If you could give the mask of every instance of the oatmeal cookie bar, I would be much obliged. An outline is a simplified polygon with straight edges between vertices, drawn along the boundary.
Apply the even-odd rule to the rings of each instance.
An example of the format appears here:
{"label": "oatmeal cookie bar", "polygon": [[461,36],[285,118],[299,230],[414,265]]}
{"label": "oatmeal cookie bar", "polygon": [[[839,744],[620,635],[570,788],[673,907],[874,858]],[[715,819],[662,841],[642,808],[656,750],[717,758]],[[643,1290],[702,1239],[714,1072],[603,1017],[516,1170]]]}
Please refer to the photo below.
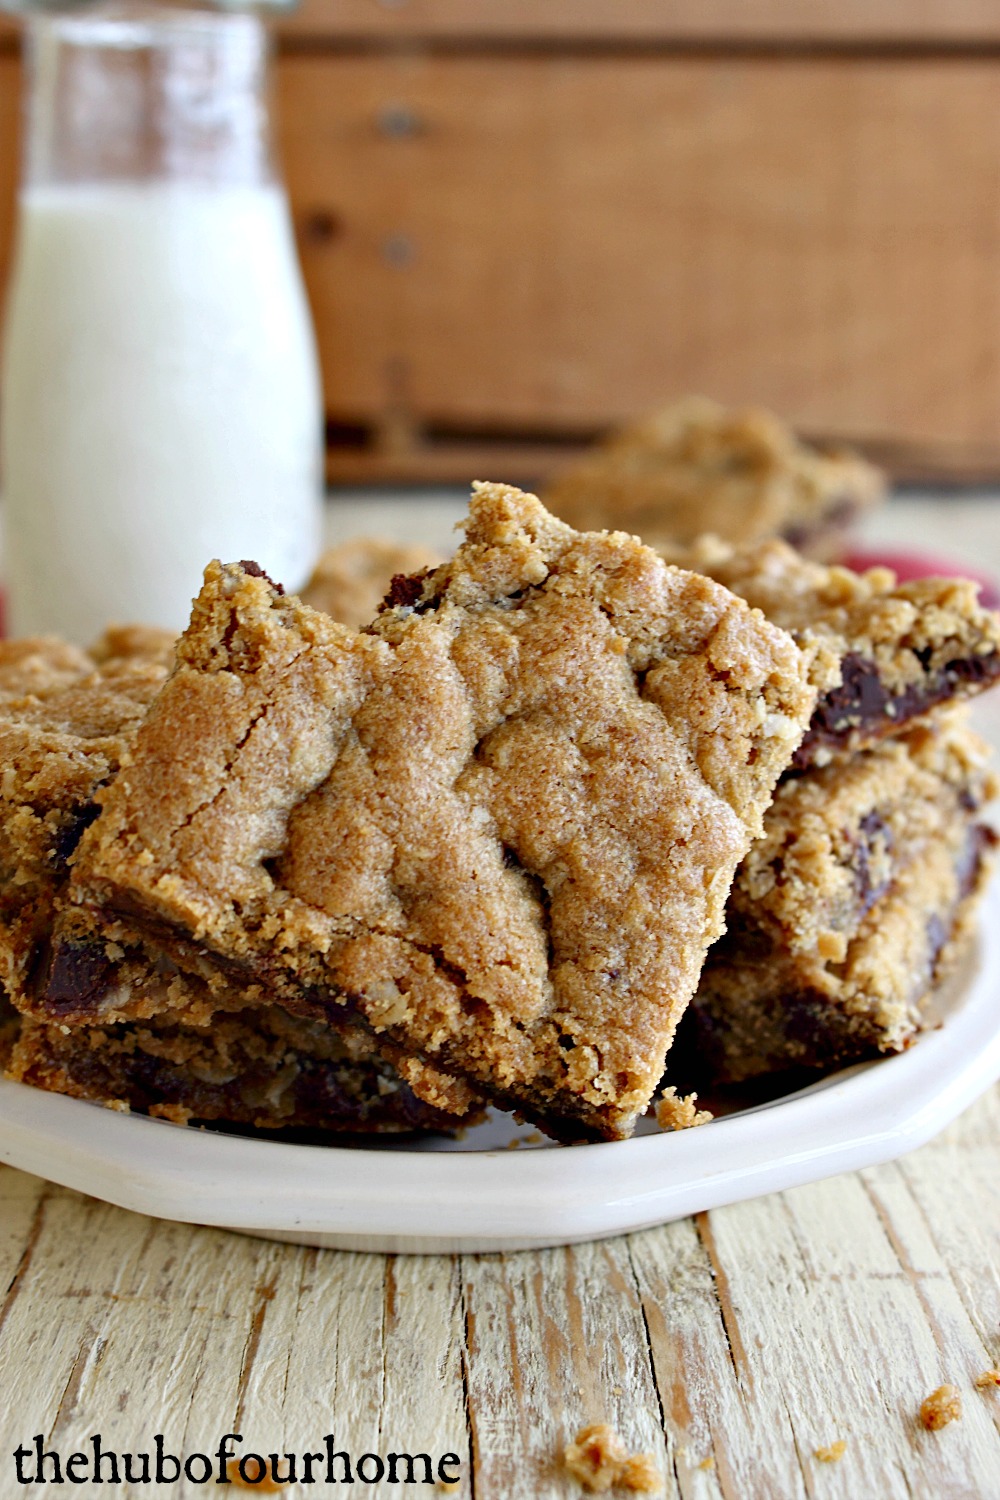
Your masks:
{"label": "oatmeal cookie bar", "polygon": [[859,457],[846,451],[823,451],[805,444],[778,418],[763,410],[732,411],[704,398],[690,397],[616,433],[552,481],[542,497],[554,512],[579,529],[612,527],[637,533],[650,545],[686,544],[708,530],[737,545],[779,535],[808,554],[825,558],[837,556],[851,521],[884,497],[884,476]]}
{"label": "oatmeal cookie bar", "polygon": [[220,970],[192,948],[186,973],[120,922],[98,930],[82,911],[67,909],[64,898],[71,858],[81,833],[98,811],[93,795],[116,771],[149,703],[164,681],[174,638],[142,627],[111,629],[88,653],[53,639],[0,642],[0,743],[5,765],[0,786],[0,968],[4,989],[2,1022],[19,1012],[24,1020],[14,1062],[15,1077],[89,1098],[245,1123],[293,1123],[327,1129],[442,1128],[445,1115],[418,1102],[360,1031],[336,1038],[328,1029],[280,1016],[259,986],[235,987]]}
{"label": "oatmeal cookie bar", "polygon": [[994,834],[979,821],[984,804],[996,793],[996,779],[985,767],[987,748],[954,719],[853,757],[846,765],[817,769],[783,783],[765,822],[765,832],[737,873],[727,912],[727,932],[710,954],[670,1062],[670,1077],[697,1084],[731,1082],[796,1067],[825,1068],[905,1047],[920,1028],[927,996],[960,951],[993,859]]}
{"label": "oatmeal cookie bar", "polygon": [[929,578],[899,584],[890,569],[878,567],[859,574],[845,568],[812,563],[778,540],[739,549],[705,536],[691,547],[668,552],[669,560],[716,578],[802,642],[811,638],[822,660],[821,693],[812,722],[792,762],[797,769],[848,755],[898,731],[943,704],[975,694],[991,686],[1000,676],[1000,614],[978,606],[978,584],[963,579]]}
{"label": "oatmeal cookie bar", "polygon": [[358,630],[367,626],[379,609],[390,589],[393,577],[411,575],[440,564],[441,556],[420,544],[402,545],[380,538],[360,536],[324,551],[301,596],[305,603]]}
{"label": "oatmeal cookie bar", "polygon": [[[579,534],[549,515],[535,498],[500,485],[477,485],[461,550],[430,576],[402,581],[367,634],[356,634],[283,594],[257,569],[211,564],[171,677],[140,730],[126,768],[102,797],[102,816],[83,836],[75,868],[75,899],[134,921],[164,945],[199,943],[231,971],[268,985],[290,1009],[318,1004],[362,1018],[382,1047],[456,1075],[568,1139],[627,1136],[658,1084],[666,1051],[721,921],[729,885],[814,707],[805,658],[788,636],[710,580],[665,565],[652,550],[621,534]],[[433,1085],[406,1072],[416,1091],[435,1102]]]}

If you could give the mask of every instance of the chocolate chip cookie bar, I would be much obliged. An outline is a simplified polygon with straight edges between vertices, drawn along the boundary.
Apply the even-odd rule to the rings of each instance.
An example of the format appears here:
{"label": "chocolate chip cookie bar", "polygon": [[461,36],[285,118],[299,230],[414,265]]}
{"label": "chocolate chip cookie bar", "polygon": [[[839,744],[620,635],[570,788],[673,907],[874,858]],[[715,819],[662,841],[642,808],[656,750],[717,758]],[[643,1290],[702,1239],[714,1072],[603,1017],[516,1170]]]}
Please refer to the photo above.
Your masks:
{"label": "chocolate chip cookie bar", "polygon": [[778,540],[738,549],[707,536],[689,548],[671,550],[669,560],[705,573],[728,587],[803,642],[810,639],[818,649],[822,690],[812,722],[792,762],[797,769],[844,757],[896,733],[941,705],[984,691],[1000,677],[1000,614],[979,607],[976,583],[959,579],[929,578],[898,584],[891,570],[877,567],[860,574],[838,566],[827,567],[808,560]]}
{"label": "chocolate chip cookie bar", "polygon": [[[458,555],[428,576],[397,582],[392,603],[362,635],[286,596],[254,567],[211,565],[178,653],[178,664],[139,731],[125,769],[101,797],[102,815],[82,837],[73,875],[77,902],[135,924],[183,962],[184,945],[199,944],[230,974],[269,987],[289,1010],[317,1005],[361,1019],[388,1055],[453,1074],[567,1139],[625,1137],[660,1081],[665,1053],[721,921],[730,882],[814,708],[805,658],[788,636],[711,580],[665,565],[654,552],[626,535],[580,534],[550,516],[535,498],[500,485],[478,485]],[[406,1074],[416,1092],[436,1104],[433,1078]]]}
{"label": "chocolate chip cookie bar", "polygon": [[94,795],[117,771],[148,704],[165,681],[175,642],[164,633],[133,627],[112,629],[88,653],[53,639],[0,642],[0,752],[5,756],[0,799],[0,960],[4,990],[0,1027],[10,1045],[18,1017],[20,1032],[10,1065],[14,1078],[81,1097],[164,1115],[270,1126],[295,1125],[355,1131],[454,1127],[460,1120],[417,1101],[390,1066],[377,1057],[360,1027],[339,1036],[323,1025],[281,1015],[258,985],[235,987],[225,974],[192,947],[185,972],[123,923],[96,925],[64,900],[71,858],[81,833],[99,812]]}
{"label": "chocolate chip cookie bar", "polygon": [[737,873],[727,910],[727,932],[710,954],[670,1062],[680,1083],[732,1082],[794,1067],[827,1068],[907,1046],[921,1026],[928,994],[958,953],[992,862],[994,835],[981,821],[984,805],[997,793],[996,779],[986,766],[988,748],[953,714],[846,761],[810,771],[781,784],[759,839]]}
{"label": "chocolate chip cookie bar", "polygon": [[394,576],[414,574],[439,565],[442,560],[440,555],[419,544],[403,545],[380,538],[361,536],[325,550],[301,596],[305,603],[356,629],[366,627],[378,611],[388,593]]}
{"label": "chocolate chip cookie bar", "polygon": [[735,545],[779,535],[807,554],[829,559],[840,552],[846,530],[857,515],[884,498],[883,475],[856,455],[845,451],[824,451],[808,446],[774,415],[762,410],[732,411],[706,399],[693,396],[619,431],[553,480],[542,496],[555,513],[578,528],[612,528],[633,531],[654,547],[691,543],[700,533],[712,532]]}
{"label": "chocolate chip cookie bar", "polygon": [[52,926],[56,886],[65,879],[68,861],[87,822],[98,814],[93,795],[117,770],[128,741],[166,677],[174,641],[164,632],[143,632],[132,637],[113,631],[90,654],[52,638],[0,642],[0,907],[0,982],[12,995],[22,989],[39,944]]}

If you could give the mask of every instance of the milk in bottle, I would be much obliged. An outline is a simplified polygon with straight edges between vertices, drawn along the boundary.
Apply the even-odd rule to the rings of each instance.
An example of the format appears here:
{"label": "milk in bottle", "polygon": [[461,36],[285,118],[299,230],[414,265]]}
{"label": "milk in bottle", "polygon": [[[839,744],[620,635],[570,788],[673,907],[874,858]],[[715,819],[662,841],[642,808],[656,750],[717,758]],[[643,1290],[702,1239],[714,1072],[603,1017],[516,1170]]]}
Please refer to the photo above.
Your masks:
{"label": "milk in bottle", "polygon": [[252,17],[116,7],[31,22],[32,113],[15,264],[8,303],[0,395],[0,459],[10,631],[17,634],[53,631],[86,642],[111,619],[144,621],[181,629],[207,560],[252,558],[291,589],[303,583],[316,554],[321,490],[321,397],[313,337],[284,192],[271,170],[262,97],[266,49],[259,22]]}

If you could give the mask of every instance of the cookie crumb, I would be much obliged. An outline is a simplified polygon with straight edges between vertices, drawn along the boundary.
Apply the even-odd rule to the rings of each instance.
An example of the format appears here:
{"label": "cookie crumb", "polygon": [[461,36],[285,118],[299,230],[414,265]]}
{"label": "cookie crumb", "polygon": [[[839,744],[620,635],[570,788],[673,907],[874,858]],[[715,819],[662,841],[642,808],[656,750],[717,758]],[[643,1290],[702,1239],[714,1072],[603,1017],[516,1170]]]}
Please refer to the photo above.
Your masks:
{"label": "cookie crumb", "polygon": [[954,1385],[944,1384],[931,1393],[920,1405],[919,1415],[922,1426],[929,1431],[937,1431],[952,1422],[961,1418],[962,1413],[960,1393]]}
{"label": "cookie crumb", "polygon": [[444,1492],[457,1492],[460,1488],[461,1480],[438,1480],[436,1488]]}
{"label": "cookie crumb", "polygon": [[679,1130],[706,1124],[714,1118],[711,1112],[696,1109],[697,1093],[678,1097],[676,1088],[672,1086],[665,1090],[655,1105],[655,1115],[657,1123],[662,1130]]}
{"label": "cookie crumb", "polygon": [[974,1383],[977,1389],[986,1389],[992,1386],[1000,1387],[1000,1369],[993,1368],[985,1371],[978,1376]]}
{"label": "cookie crumb", "polygon": [[822,1446],[814,1450],[814,1457],[819,1461],[825,1463],[831,1463],[839,1461],[844,1455],[847,1445],[845,1440],[838,1440],[827,1446]]}
{"label": "cookie crumb", "polygon": [[[239,1489],[253,1490],[257,1493],[277,1493],[289,1487],[287,1482],[276,1481],[265,1460],[263,1473],[258,1466],[254,1466],[256,1477],[246,1479],[240,1470],[239,1464],[256,1455],[245,1455],[243,1461],[235,1458],[229,1460],[227,1466],[227,1481]],[[246,1468],[252,1467],[248,1463]]]}
{"label": "cookie crumb", "polygon": [[607,1424],[594,1424],[578,1431],[572,1443],[564,1449],[564,1461],[568,1470],[584,1488],[592,1492],[604,1492],[617,1485],[639,1493],[656,1493],[662,1491],[663,1479],[650,1454],[628,1455],[617,1432]]}
{"label": "cookie crumb", "polygon": [[697,1466],[699,1470],[712,1470],[715,1466],[715,1461],[713,1455],[708,1455]]}

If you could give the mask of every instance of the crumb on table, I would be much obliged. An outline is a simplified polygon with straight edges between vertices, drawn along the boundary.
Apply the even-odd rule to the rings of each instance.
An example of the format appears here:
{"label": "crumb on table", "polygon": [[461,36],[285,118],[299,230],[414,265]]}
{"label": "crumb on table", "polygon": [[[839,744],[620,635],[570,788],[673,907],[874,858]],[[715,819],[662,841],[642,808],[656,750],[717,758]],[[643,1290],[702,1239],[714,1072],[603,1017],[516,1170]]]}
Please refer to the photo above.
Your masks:
{"label": "crumb on table", "polygon": [[[289,1487],[287,1482],[274,1479],[273,1473],[265,1462],[263,1473],[257,1465],[252,1466],[246,1460],[256,1455],[245,1455],[243,1461],[235,1458],[229,1460],[227,1466],[227,1482],[241,1489],[252,1489],[258,1493],[277,1493]],[[241,1461],[245,1465],[247,1476],[240,1469]]]}
{"label": "crumb on table", "polygon": [[814,1450],[814,1456],[819,1462],[830,1463],[839,1461],[844,1455],[847,1445],[845,1440],[838,1440],[827,1446],[822,1446]]}
{"label": "crumb on table", "polygon": [[994,1368],[985,1371],[976,1378],[975,1383],[976,1388],[981,1389],[986,1389],[990,1387],[1000,1387],[1000,1369]]}
{"label": "crumb on table", "polygon": [[572,1442],[564,1450],[564,1460],[567,1468],[583,1487],[593,1492],[604,1492],[616,1486],[641,1493],[662,1492],[663,1480],[650,1454],[628,1455],[621,1439],[615,1430],[607,1424],[593,1424],[579,1431]]}
{"label": "crumb on table", "polygon": [[714,1469],[715,1465],[715,1461],[713,1455],[708,1455],[697,1466],[699,1470],[704,1470],[706,1471]]}
{"label": "crumb on table", "polygon": [[928,1431],[939,1430],[951,1422],[961,1418],[962,1413],[960,1393],[954,1385],[944,1384],[931,1393],[921,1404],[919,1414],[921,1424]]}
{"label": "crumb on table", "polygon": [[676,1088],[672,1086],[665,1089],[655,1105],[655,1116],[657,1123],[662,1130],[679,1130],[706,1124],[713,1119],[711,1112],[696,1109],[697,1093],[682,1096],[678,1096]]}

